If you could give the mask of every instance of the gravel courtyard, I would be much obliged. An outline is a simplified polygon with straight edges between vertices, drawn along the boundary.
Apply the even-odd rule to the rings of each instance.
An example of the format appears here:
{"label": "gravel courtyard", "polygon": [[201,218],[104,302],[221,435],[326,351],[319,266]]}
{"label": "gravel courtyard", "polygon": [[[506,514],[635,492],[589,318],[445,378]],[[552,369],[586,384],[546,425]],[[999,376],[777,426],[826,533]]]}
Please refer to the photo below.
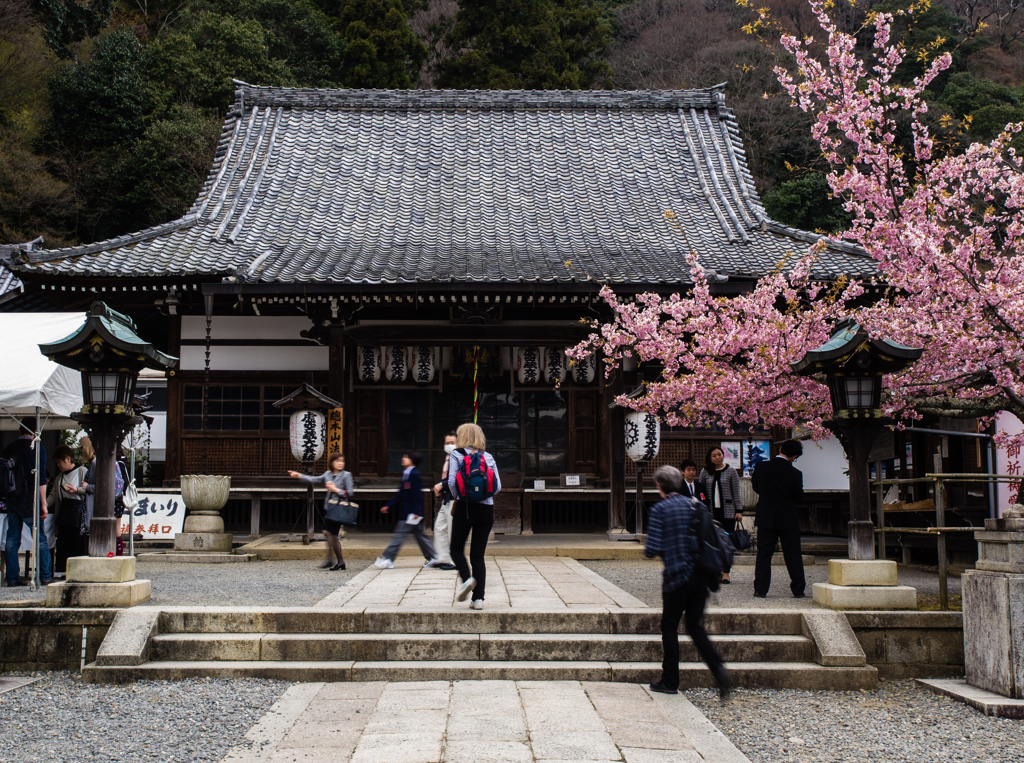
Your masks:
{"label": "gravel courtyard", "polygon": [[[347,560],[347,570],[332,572],[320,568],[320,562],[311,560],[237,563],[211,565],[148,562],[137,564],[137,578],[152,580],[152,598],[146,605],[311,606],[331,593],[371,564],[370,559]],[[45,589],[33,593],[28,587],[4,588],[0,589],[0,601],[45,600]]]}
{"label": "gravel courtyard", "polygon": [[[0,694],[0,715],[4,732],[0,737],[0,761],[82,763],[101,761],[159,761],[169,763],[192,761],[219,761],[259,719],[288,687],[286,682],[252,679],[192,679],[175,682],[143,681],[124,686],[85,684],[76,673],[55,672],[43,674],[38,682]],[[30,675],[15,673],[4,676]]]}
{"label": "gravel courtyard", "polygon": [[712,690],[693,690],[685,694],[754,763],[959,763],[969,761],[989,763],[1018,763],[1024,759],[1024,721],[987,717],[954,700],[929,693],[910,681],[885,683],[875,692],[820,692],[785,690],[740,690],[727,706],[722,706]]}

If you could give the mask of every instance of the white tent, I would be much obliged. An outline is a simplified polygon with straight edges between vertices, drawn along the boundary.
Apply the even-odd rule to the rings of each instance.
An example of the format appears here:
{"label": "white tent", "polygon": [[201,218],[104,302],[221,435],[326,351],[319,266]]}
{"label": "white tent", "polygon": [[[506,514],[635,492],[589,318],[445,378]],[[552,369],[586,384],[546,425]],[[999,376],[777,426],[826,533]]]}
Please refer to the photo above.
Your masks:
{"label": "white tent", "polygon": [[82,408],[83,400],[80,373],[51,361],[40,353],[39,345],[58,341],[78,330],[85,321],[84,313],[0,313],[0,359],[0,429],[11,431],[19,428],[10,416],[34,416],[38,406],[46,422],[45,429],[76,429],[79,425],[68,418],[69,414]]}

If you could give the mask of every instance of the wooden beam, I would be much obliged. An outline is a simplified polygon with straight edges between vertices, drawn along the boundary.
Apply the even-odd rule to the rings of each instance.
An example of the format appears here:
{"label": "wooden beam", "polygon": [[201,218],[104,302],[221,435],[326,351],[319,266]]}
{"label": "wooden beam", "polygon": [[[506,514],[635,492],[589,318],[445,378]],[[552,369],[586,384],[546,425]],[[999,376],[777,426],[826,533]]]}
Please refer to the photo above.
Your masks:
{"label": "wooden beam", "polygon": [[455,343],[478,344],[524,344],[528,343],[573,345],[585,338],[590,332],[589,327],[582,325],[541,325],[535,326],[492,324],[422,324],[411,323],[400,325],[383,325],[353,326],[345,330],[346,343],[359,345],[396,343],[411,344],[451,344]]}

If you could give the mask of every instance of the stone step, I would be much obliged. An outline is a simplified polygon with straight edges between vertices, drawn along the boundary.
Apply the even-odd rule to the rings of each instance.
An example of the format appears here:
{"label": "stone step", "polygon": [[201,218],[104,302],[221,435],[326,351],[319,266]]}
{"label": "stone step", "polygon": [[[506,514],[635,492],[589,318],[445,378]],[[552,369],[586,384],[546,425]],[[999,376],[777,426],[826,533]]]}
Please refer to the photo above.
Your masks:
{"label": "stone step", "polygon": [[[304,608],[282,608],[212,607],[202,608],[169,607],[161,609],[158,632],[163,633],[316,633],[471,634],[494,633],[547,634],[564,633],[588,634],[609,633],[634,634],[660,634],[660,608],[630,609],[516,610],[495,608],[478,611],[464,609],[441,611],[390,608],[351,610]],[[802,635],[802,616],[799,610],[769,609],[755,610],[712,609],[705,614],[705,626],[710,634],[749,635]]]}
{"label": "stone step", "polygon": [[[656,680],[660,676],[661,662],[479,661],[340,661],[318,662],[290,661],[153,661],[137,666],[99,666],[91,662],[83,672],[83,680],[94,683],[124,683],[137,680],[178,680],[191,677],[264,678],[296,682],[475,680],[573,680],[645,683]],[[878,671],[873,667],[825,667],[807,662],[780,663],[764,662],[728,663],[735,685],[742,688],[824,690],[838,691],[876,688]],[[712,687],[714,682],[708,669],[701,663],[687,662],[680,665],[682,689]]]}
{"label": "stone step", "polygon": [[[499,661],[562,661],[652,662],[660,660],[662,652],[661,635],[621,634],[419,634],[179,634],[156,635],[151,644],[151,659],[157,661],[398,661],[410,660]],[[814,649],[811,639],[794,635],[769,636],[731,635],[715,637],[715,645],[724,660],[732,662],[795,662],[813,660]],[[691,639],[681,638],[680,645],[682,661],[696,661],[698,656]]]}

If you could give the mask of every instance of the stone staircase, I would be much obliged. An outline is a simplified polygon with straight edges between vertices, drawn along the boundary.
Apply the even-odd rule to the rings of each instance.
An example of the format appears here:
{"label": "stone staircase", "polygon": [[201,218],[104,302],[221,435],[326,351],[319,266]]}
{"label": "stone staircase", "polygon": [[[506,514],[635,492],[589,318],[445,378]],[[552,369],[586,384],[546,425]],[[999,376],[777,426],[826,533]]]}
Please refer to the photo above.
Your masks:
{"label": "stone staircase", "polygon": [[[658,679],[661,659],[660,612],[652,609],[529,611],[424,611],[392,609],[346,611],[311,608],[149,608],[119,611],[93,663],[84,668],[85,681],[115,684],[140,679],[178,679],[188,677],[259,677],[295,681],[414,681],[470,679],[563,680],[646,682]],[[739,687],[846,690],[876,687],[877,678],[844,615],[829,611],[760,610],[711,610],[706,617],[707,628]],[[712,687],[712,678],[685,634],[680,639],[683,687]]]}

